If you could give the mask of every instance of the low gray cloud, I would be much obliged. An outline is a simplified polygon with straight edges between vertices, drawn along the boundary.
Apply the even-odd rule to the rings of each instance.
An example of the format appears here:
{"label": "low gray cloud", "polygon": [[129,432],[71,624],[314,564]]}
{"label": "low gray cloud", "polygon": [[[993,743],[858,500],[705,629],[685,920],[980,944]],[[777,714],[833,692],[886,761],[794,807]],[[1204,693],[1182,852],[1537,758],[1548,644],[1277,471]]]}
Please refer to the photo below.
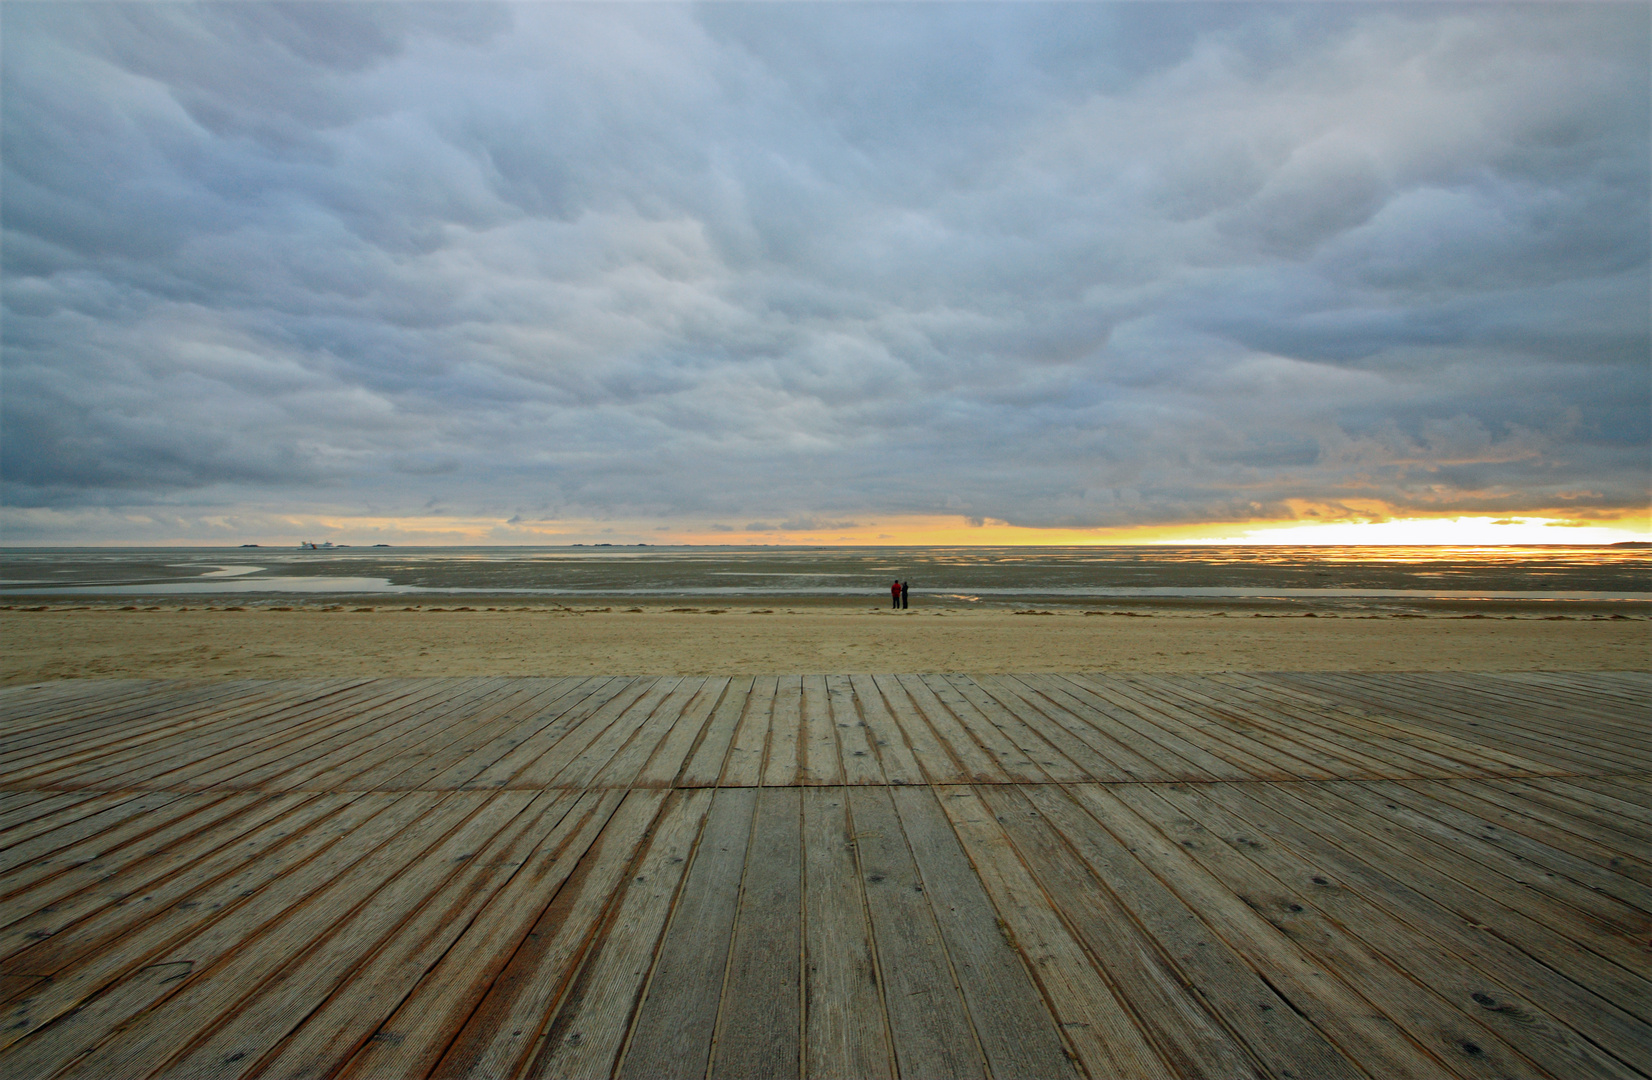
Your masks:
{"label": "low gray cloud", "polygon": [[304,509],[390,518],[441,512],[513,523],[567,518],[750,523],[745,531],[837,530],[907,512],[1074,528],[1294,515],[1305,504],[1381,503],[1396,512],[1613,514],[1645,508],[1649,443],[1648,11],[1644,5],[839,5],[9,4],[3,48],[3,373],[0,486],[13,536],[53,535],[89,507],[205,519]]}

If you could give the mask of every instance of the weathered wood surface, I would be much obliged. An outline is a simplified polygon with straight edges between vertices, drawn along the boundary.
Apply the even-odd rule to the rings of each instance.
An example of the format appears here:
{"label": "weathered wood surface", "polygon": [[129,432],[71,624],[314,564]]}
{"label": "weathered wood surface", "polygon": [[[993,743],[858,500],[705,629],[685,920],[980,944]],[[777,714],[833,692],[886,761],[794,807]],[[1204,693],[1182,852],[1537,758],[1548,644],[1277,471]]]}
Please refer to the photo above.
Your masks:
{"label": "weathered wood surface", "polygon": [[828,675],[59,683],[0,690],[0,1077],[1064,1077],[1652,1077],[1652,676],[1620,674]]}

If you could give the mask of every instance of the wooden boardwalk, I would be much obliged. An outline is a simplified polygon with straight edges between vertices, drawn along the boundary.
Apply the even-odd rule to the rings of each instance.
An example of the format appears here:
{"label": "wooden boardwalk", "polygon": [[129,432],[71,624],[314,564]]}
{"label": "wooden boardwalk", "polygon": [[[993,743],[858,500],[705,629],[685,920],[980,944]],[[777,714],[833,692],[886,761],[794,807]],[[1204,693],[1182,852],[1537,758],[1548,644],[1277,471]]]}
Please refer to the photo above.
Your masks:
{"label": "wooden boardwalk", "polygon": [[1296,1077],[1644,1077],[1652,1075],[1652,681],[1644,674],[1315,674],[1124,676],[843,675],[717,678],[378,679],[207,683],[65,682],[0,690],[0,1077],[141,1077]]}

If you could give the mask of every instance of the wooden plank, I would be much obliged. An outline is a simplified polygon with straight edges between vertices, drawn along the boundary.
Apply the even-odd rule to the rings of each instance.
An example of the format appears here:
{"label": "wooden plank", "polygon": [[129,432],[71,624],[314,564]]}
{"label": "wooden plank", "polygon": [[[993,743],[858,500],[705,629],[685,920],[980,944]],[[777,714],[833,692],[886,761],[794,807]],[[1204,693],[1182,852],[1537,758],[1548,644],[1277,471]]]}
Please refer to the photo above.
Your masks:
{"label": "wooden plank", "polygon": [[836,785],[844,783],[843,767],[838,752],[838,742],[830,711],[825,678],[819,675],[805,675],[802,679],[801,710],[800,715],[798,783]]}
{"label": "wooden plank", "polygon": [[[113,851],[99,851],[31,887],[13,891],[0,907],[0,956],[7,956],[52,936],[110,904],[128,904],[158,882],[292,808],[294,801],[253,794],[235,794],[209,799],[210,805],[189,807],[191,814]],[[10,890],[13,884],[8,878],[4,886]]]}
{"label": "wooden plank", "polygon": [[1529,691],[1511,697],[1490,690],[1484,683],[1456,672],[1451,679],[1433,679],[1420,674],[1397,680],[1392,690],[1408,701],[1414,714],[1427,716],[1428,721],[1462,735],[1483,738],[1515,751],[1536,752],[1552,751],[1557,739],[1569,750],[1598,762],[1598,767],[1652,768],[1652,758],[1640,747],[1647,733],[1619,726],[1614,717],[1585,706],[1572,705],[1558,711],[1546,708],[1541,694]]}
{"label": "wooden plank", "polygon": [[525,739],[463,785],[467,789],[485,789],[509,786],[529,788],[543,787],[558,770],[652,684],[653,680],[645,678],[607,680],[589,695],[557,717],[554,722]]}
{"label": "wooden plank", "polygon": [[644,1080],[676,1075],[705,1076],[711,1050],[756,800],[755,787],[717,790],[681,894],[670,919],[618,1075]]}
{"label": "wooden plank", "polygon": [[[511,786],[550,786],[585,787],[600,773],[682,682],[678,677],[653,679],[640,695],[630,699],[621,712],[613,712],[607,707],[594,714],[590,722],[582,726],[595,732],[594,737],[582,743],[572,738],[566,739],[566,753],[560,745],[524,771]],[[549,766],[565,755],[567,763],[550,776]],[[598,732],[598,725],[610,716],[612,720]],[[630,697],[625,695],[614,703]]]}
{"label": "wooden plank", "polygon": [[962,690],[971,683],[967,676],[928,675],[919,677],[973,741],[988,755],[1012,782],[1027,783],[1046,782],[1049,778],[1025,751],[993,724]]}
{"label": "wooden plank", "polygon": [[1366,736],[1367,723],[1357,719],[1351,727],[1333,707],[1311,704],[1311,695],[1299,694],[1261,677],[1245,673],[1222,673],[1200,677],[1213,699],[1227,708],[1241,711],[1246,718],[1319,745],[1353,763],[1344,775],[1352,779],[1366,774],[1373,777],[1458,776],[1464,770],[1455,762],[1443,767],[1426,757],[1408,753],[1410,747],[1387,738],[1375,739]]}
{"label": "wooden plank", "polygon": [[93,793],[74,793],[68,794],[31,790],[0,791],[0,831],[17,822],[29,820],[43,812],[42,805],[54,799],[61,800],[54,805],[59,806],[71,804],[78,799],[91,798]]}
{"label": "wooden plank", "polygon": [[1139,722],[1078,681],[1076,676],[1016,675],[1014,680],[1056,704],[1085,726],[1069,729],[1098,752],[1120,763],[1132,776],[1144,780],[1185,779],[1215,779],[1217,775],[1177,755],[1138,730]]}
{"label": "wooden plank", "polygon": [[1227,762],[1246,776],[1310,779],[1328,778],[1336,774],[1318,767],[1289,752],[1276,748],[1252,732],[1235,725],[1230,718],[1212,716],[1170,692],[1172,688],[1154,682],[1151,676],[1118,675],[1108,682],[1121,696],[1138,703],[1137,713]]}
{"label": "wooden plank", "polygon": [[351,720],[319,729],[316,739],[264,756],[258,767],[235,776],[235,785],[281,790],[306,788],[324,790],[331,784],[340,784],[406,745],[455,722],[460,711],[501,688],[496,680],[437,680],[423,686],[424,692],[395,700],[387,710],[374,709],[364,723]]}
{"label": "wooden plank", "polygon": [[866,726],[856,705],[853,684],[847,675],[827,675],[826,680],[829,713],[837,733],[844,773],[844,782],[851,784],[879,784],[885,782],[877,753],[873,748]]}
{"label": "wooden plank", "polygon": [[[1224,810],[1196,787],[1176,785],[1157,788],[1153,793],[1238,856],[1248,860],[1270,875],[1271,881],[1261,887],[1265,894],[1282,889],[1300,905],[1319,910],[1384,956],[1394,971],[1404,971],[1451,1004],[1426,1010],[1423,1027],[1459,1032],[1431,1049],[1460,1073],[1480,1071],[1482,1054],[1469,1055],[1468,1068],[1458,1067],[1465,1038],[1484,1051],[1487,1045],[1474,1034],[1462,1035],[1463,1023],[1457,1016],[1471,1017],[1553,1076],[1582,1075],[1629,1079],[1635,1072],[1571,1031],[1538,1004],[1472,970],[1469,959],[1448,950],[1443,943],[1421,933],[1345,886],[1332,885],[1327,868],[1279,844],[1261,840],[1254,826]],[[1264,904],[1263,909],[1289,920],[1291,905]],[[1525,1070],[1523,1062],[1507,1066],[1514,1074]],[[1194,845],[1203,845],[1203,838],[1190,832]]]}
{"label": "wooden plank", "polygon": [[1400,677],[1399,682],[1423,698],[1448,702],[1458,717],[1477,716],[1500,722],[1498,732],[1507,724],[1525,733],[1585,740],[1590,744],[1633,754],[1640,753],[1649,725],[1602,701],[1597,695],[1556,694],[1540,686],[1513,686],[1485,675],[1463,672],[1444,673],[1414,672]]}
{"label": "wooden plank", "polygon": [[894,1063],[872,941],[850,827],[846,788],[809,788],[802,791],[802,835],[805,921],[804,1004],[805,1027],[803,1075],[824,1080],[893,1080]]}
{"label": "wooden plank", "polygon": [[[430,1077],[517,1076],[570,980],[614,894],[634,863],[633,853],[647,844],[657,817],[669,794],[661,789],[630,791],[537,919],[444,1050]],[[368,1077],[385,1074],[364,1071],[359,1058],[348,1066],[349,1076]]]}
{"label": "wooden plank", "polygon": [[1163,778],[1167,774],[1153,761],[1138,754],[1103,728],[1117,727],[1051,682],[1038,683],[1040,676],[982,676],[977,681],[1012,714],[1060,750],[1084,775],[1081,782],[1141,781]]}
{"label": "wooden plank", "polygon": [[[981,716],[1019,751],[1021,757],[1037,769],[1033,783],[1046,779],[1057,782],[1081,782],[1092,778],[1090,774],[1076,765],[1054,744],[991,693],[982,680],[973,677],[956,675],[945,677]],[[1070,744],[1078,742],[1068,735],[1064,742]],[[1087,758],[1098,757],[1085,748]]]}
{"label": "wooden plank", "polygon": [[232,745],[190,763],[175,775],[157,775],[150,781],[198,791],[222,786],[256,790],[337,748],[383,730],[413,713],[421,704],[444,700],[450,696],[444,680],[394,680],[390,686],[352,700],[324,703],[291,729],[282,728]]}
{"label": "wooden plank", "polygon": [[947,790],[907,788],[892,791],[900,820],[921,876],[924,894],[934,914],[991,1074],[996,1077],[1054,1078],[1079,1076],[1064,1046],[1058,1024],[1029,975],[1022,958],[970,864],[936,798],[947,798]]}
{"label": "wooden plank", "polygon": [[1015,852],[994,816],[974,790],[954,787],[942,795],[941,806],[962,843],[1010,939],[1026,961],[1084,1072],[1091,1077],[1171,1078],[1172,1073],[1136,1025],[1127,1007],[1064,925],[1035,880]]}
{"label": "wooden plank", "polygon": [[[398,756],[403,769],[373,783],[375,788],[443,790],[444,786],[432,782],[457,767],[471,774],[479,770],[471,762],[472,755],[489,746],[504,732],[511,730],[528,718],[536,716],[547,702],[555,699],[564,680],[512,679],[509,684],[511,693],[480,708],[468,710],[461,724],[444,732],[442,740],[431,740]],[[391,774],[397,762],[387,762],[379,768]]]}
{"label": "wooden plank", "polygon": [[1581,947],[1581,940],[1607,933],[1591,925],[1583,916],[1526,889],[1522,884],[1488,872],[1453,846],[1439,844],[1358,802],[1352,803],[1330,785],[1299,785],[1274,790],[1273,795],[1289,804],[1298,801],[1358,830],[1360,858],[1372,858],[1396,876],[1430,882],[1430,895],[1478,926],[1492,928],[1603,999],[1633,1010],[1636,1002],[1652,1002],[1652,983],[1591,949]]}
{"label": "wooden plank", "polygon": [[[487,856],[507,847],[524,825],[517,820],[537,796],[527,791],[453,794],[455,801],[473,804],[464,819],[342,917],[335,919],[308,949],[260,984],[256,996],[242,1003],[228,1020],[167,1061],[166,1070],[180,1076],[210,1075],[228,1079],[248,1074],[288,1033],[324,1003],[341,1002],[345,1011],[360,995],[339,994],[340,986],[367,960],[364,978],[384,977],[406,958],[389,939],[403,928],[426,935],[441,933],[441,917],[456,898],[448,887],[457,877],[474,889],[485,883]],[[318,1047],[324,1049],[329,1035],[338,1036],[336,1024],[351,1018],[333,1013],[317,1025]],[[371,1029],[347,1029],[343,1037],[351,1043],[370,1034]],[[435,906],[434,916],[417,917],[430,904]],[[466,871],[482,866],[481,880]]]}
{"label": "wooden plank", "polygon": [[923,773],[899,726],[892,716],[882,693],[873,677],[868,675],[854,675],[849,678],[870,742],[879,758],[880,766],[887,782],[895,785],[920,784],[924,782]]}
{"label": "wooden plank", "polygon": [[29,824],[38,828],[26,832],[21,825],[12,831],[19,839],[0,850],[0,874],[10,876],[22,867],[39,863],[55,853],[110,830],[126,826],[135,821],[141,826],[144,817],[181,798],[174,793],[150,792],[136,795],[111,796],[106,800],[93,800],[66,808]]}
{"label": "wooden plank", "polygon": [[775,676],[757,676],[751,683],[741,721],[732,740],[723,772],[717,782],[724,787],[755,787],[761,785],[769,738],[770,720],[773,713],[778,681]]}
{"label": "wooden plank", "polygon": [[904,686],[895,675],[877,675],[871,677],[873,684],[877,687],[917,765],[929,783],[966,783],[969,778],[962,764],[956,759],[915,706]]}
{"label": "wooden plank", "polygon": [[764,787],[784,786],[797,782],[800,771],[801,705],[801,676],[778,676],[762,781]]}
{"label": "wooden plank", "polygon": [[30,798],[15,806],[9,806],[6,813],[0,815],[0,849],[55,826],[41,820],[53,815],[57,824],[83,816],[84,811],[77,813],[72,809],[97,798],[106,806],[112,800],[120,800],[133,797],[131,793],[111,794],[88,791],[62,792],[37,791],[25,793]]}
{"label": "wooden plank", "polygon": [[[1103,710],[1115,723],[1135,733],[1140,741],[1130,743],[1135,750],[1152,742],[1212,778],[1228,780],[1250,779],[1271,771],[1270,767],[1248,756],[1228,751],[1225,756],[1213,752],[1209,741],[1154,706],[1136,692],[1120,677],[1074,675],[1063,677],[1059,682],[1079,687],[1088,692],[1087,701]],[[1192,778],[1184,773],[1172,773],[1177,779]]]}
{"label": "wooden plank", "polygon": [[468,716],[506,704],[514,698],[514,689],[505,678],[466,680],[461,691],[438,707],[422,711],[413,723],[392,734],[386,731],[356,742],[323,768],[306,767],[285,782],[292,787],[314,790],[374,790],[386,785],[419,757],[426,747],[441,748],[466,731]]}
{"label": "wooden plank", "polygon": [[[1446,1076],[1442,1066],[1412,1043],[1389,1018],[1377,1011],[1341,979],[1315,964],[1293,941],[1281,933],[1112,794],[1093,784],[1073,789],[1087,810],[1159,876],[1217,934],[1335,1044],[1348,1058],[1375,1075]],[[1317,1075],[1317,1065],[1305,1071]]]}
{"label": "wooden plank", "polygon": [[1236,732],[1278,754],[1281,767],[1295,769],[1298,775],[1311,778],[1346,778],[1382,774],[1381,764],[1366,756],[1317,738],[1313,732],[1299,727],[1283,727],[1273,718],[1227,698],[1217,699],[1204,692],[1208,685],[1203,679],[1170,676],[1138,675],[1132,677],[1132,683],[1151,690],[1162,700],[1173,704],[1184,713]]}
{"label": "wooden plank", "polygon": [[[78,753],[60,759],[50,771],[31,770],[39,783],[57,786],[85,786],[114,783],[133,786],[243,738],[242,725],[281,729],[283,720],[292,710],[310,707],[310,700],[301,696],[296,700],[275,690],[216,701],[195,709],[160,710],[161,721],[147,726],[144,732],[120,739],[118,749],[99,748],[96,752]],[[354,688],[350,683],[329,687],[329,693],[347,694]]]}
{"label": "wooden plank", "polygon": [[1381,783],[1369,788],[1372,798],[1387,799],[1395,818],[1459,848],[1465,855],[1503,873],[1531,879],[1532,889],[1545,893],[1588,913],[1605,926],[1619,927],[1630,936],[1652,936],[1652,904],[1644,887],[1556,848],[1495,825],[1400,783]]}
{"label": "wooden plank", "polygon": [[72,736],[84,737],[119,724],[126,718],[151,708],[154,703],[176,695],[180,688],[174,683],[146,681],[129,686],[102,686],[102,680],[73,681],[57,684],[75,693],[42,703],[39,708],[9,715],[0,720],[0,765],[10,764],[20,756],[45,745],[62,742]]}
{"label": "wooden plank", "polygon": [[6,774],[16,780],[31,779],[40,774],[43,765],[53,771],[72,765],[96,761],[103,757],[142,746],[190,723],[210,723],[219,704],[246,698],[245,687],[233,684],[201,684],[184,688],[173,688],[146,700],[137,707],[97,718],[97,722],[56,726],[42,740],[33,740],[6,756]]}
{"label": "wooden plank", "polygon": [[[426,845],[467,815],[471,808],[450,797],[446,806],[430,807],[435,798],[414,794],[400,799],[401,808],[425,810],[417,818],[377,815],[373,827],[330,847],[321,858],[305,864],[312,872],[287,875],[196,935],[164,951],[149,953],[140,972],[171,971],[166,977],[126,979],[96,999],[97,1010],[82,1024],[85,1007],[75,1013],[77,1039],[65,1045],[62,1038],[33,1039],[18,1046],[19,1055],[55,1053],[71,1063],[60,1075],[98,1078],[146,1074],[213,1028],[256,986],[315,940],[362,899],[414,859]],[[394,826],[395,845],[379,829]]]}
{"label": "wooden plank", "polygon": [[1523,749],[1517,754],[1491,744],[1481,735],[1470,741],[1453,734],[1437,722],[1430,722],[1426,706],[1419,712],[1390,686],[1370,687],[1356,679],[1328,673],[1292,673],[1286,678],[1291,685],[1310,687],[1333,695],[1344,712],[1357,712],[1372,731],[1386,730],[1392,737],[1436,758],[1455,763],[1456,775],[1482,775],[1521,774],[1572,769],[1589,764],[1586,758],[1551,752],[1530,753]]}
{"label": "wooden plank", "polygon": [[425,1076],[430,1072],[509,963],[525,947],[531,954],[539,945],[530,935],[536,926],[546,928],[545,915],[554,907],[565,885],[625,797],[624,791],[578,793],[571,809],[428,973],[414,984],[392,1014],[336,1073],[342,1078]]}
{"label": "wooden plank", "polygon": [[4,961],[5,971],[50,976],[56,991],[121,969],[119,965],[139,958],[203,924],[222,916],[270,879],[268,875],[296,865],[336,838],[316,822],[359,822],[368,811],[350,808],[355,796],[282,794],[264,797],[256,827],[203,856],[173,864],[172,871],[142,890],[92,895],[80,911],[66,910],[63,923]]}
{"label": "wooden plank", "polygon": [[1262,675],[1227,674],[1214,679],[1226,688],[1245,687],[1261,696],[1267,706],[1308,724],[1321,724],[1353,740],[1363,753],[1395,761],[1403,776],[1440,777],[1498,775],[1529,770],[1535,763],[1487,753],[1466,744],[1458,746],[1440,739],[1438,731],[1408,724],[1396,717],[1365,708],[1344,689],[1302,682],[1297,673],[1273,673]]}
{"label": "wooden plank", "polygon": [[[5,924],[13,896],[40,887],[50,888],[55,879],[91,864],[104,864],[112,873],[146,847],[163,845],[211,825],[215,820],[245,805],[244,797],[230,800],[226,793],[174,797],[165,804],[139,812],[91,836],[28,859],[26,863],[9,868],[0,878],[0,892],[8,902],[0,906],[0,926]],[[28,914],[33,908],[26,908],[18,914]]]}
{"label": "wooden plank", "polygon": [[143,762],[128,761],[119,772],[120,782],[145,787],[191,789],[228,786],[225,770],[232,776],[264,760],[281,757],[350,723],[357,716],[368,717],[398,701],[405,703],[418,693],[416,685],[408,681],[374,680],[339,692],[298,701],[277,703],[274,707],[222,717],[214,731],[190,733],[188,753],[169,755],[163,751],[176,745],[177,739],[171,739]]}
{"label": "wooden plank", "polygon": [[164,684],[157,680],[131,679],[64,679],[44,683],[0,687],[0,726],[11,732],[26,734],[60,722],[63,718],[91,712],[110,711],[121,703],[141,696],[164,692]]}
{"label": "wooden plank", "polygon": [[[669,692],[655,699],[645,695],[644,702],[654,700],[653,707],[644,715],[642,705],[620,719],[613,728],[593,745],[593,754],[602,752],[600,748],[611,747],[611,755],[593,775],[582,776],[577,772],[565,775],[558,783],[568,786],[625,787],[638,783],[640,773],[656,750],[666,741],[670,733],[684,717],[684,710],[693,705],[707,682],[704,678],[693,677],[677,680]],[[696,733],[710,707],[706,704],[694,710],[688,718]],[[679,758],[663,763],[661,772],[667,776],[661,787],[682,767]],[[626,731],[627,723],[640,717],[640,722],[635,723]],[[686,744],[678,749],[686,750]]]}
{"label": "wooden plank", "polygon": [[923,884],[906,843],[888,788],[855,787],[847,789],[860,873],[870,920],[892,1043],[899,1075],[919,1077],[986,1077],[986,1067],[930,906],[923,897]]}
{"label": "wooden plank", "polygon": [[1029,800],[1151,937],[1156,948],[1178,965],[1180,984],[1193,987],[1272,1074],[1352,1078],[1361,1074],[1302,1008],[1294,979],[1283,986],[1273,978],[1263,978],[1236,947],[1207,924],[1199,907],[1173,890],[1138,857],[1133,838],[1116,836],[1088,813],[1087,786],[1022,788]]}
{"label": "wooden plank", "polygon": [[1645,813],[1625,813],[1625,803],[1610,799],[1577,783],[1578,779],[1531,778],[1499,784],[1495,790],[1506,795],[1511,807],[1527,817],[1549,822],[1575,836],[1587,838],[1602,847],[1631,856],[1645,864],[1652,863],[1652,832],[1641,818]]}
{"label": "wooden plank", "polygon": [[1619,822],[1621,830],[1637,835],[1644,834],[1646,826],[1652,826],[1652,794],[1638,791],[1619,777],[1575,777],[1531,779],[1525,782],[1526,786],[1564,795],[1573,800],[1593,807],[1608,820]]}
{"label": "wooden plank", "polygon": [[1494,677],[1500,682],[1517,686],[1523,684],[1547,687],[1558,692],[1568,692],[1611,703],[1624,710],[1627,715],[1646,718],[1646,704],[1652,693],[1652,682],[1643,671],[1608,671],[1574,672],[1552,671],[1548,672],[1498,672]]}
{"label": "wooden plank", "polygon": [[[746,711],[754,684],[751,676],[740,676],[724,681],[725,689],[703,731],[703,735],[693,749],[674,781],[678,787],[715,787],[725,771],[737,728],[743,728],[742,719]],[[761,764],[761,739],[758,754],[752,762],[754,774]]]}
{"label": "wooden plank", "polygon": [[[1231,1000],[1224,991],[1239,979],[1222,977],[1224,965],[1237,972],[1238,965],[1224,949],[1212,956],[1193,954],[1186,958],[1189,974],[1182,972],[1085,861],[1066,844],[1042,811],[1034,808],[1021,790],[1009,787],[981,787],[976,792],[1047,895],[1053,911],[1085,946],[1092,964],[1133,1010],[1144,1032],[1179,1078],[1258,1078],[1264,1075],[1247,1054],[1244,1041],[1225,1026],[1216,1006]],[[1109,857],[1086,825],[1084,834],[1091,847],[1087,856],[1105,866]],[[1248,1003],[1267,1019],[1275,1006],[1259,993]],[[1082,818],[1082,812],[1062,796],[1051,794],[1064,804],[1056,813]],[[1127,877],[1119,883],[1125,894],[1141,900],[1142,893]]]}
{"label": "wooden plank", "polygon": [[[1509,790],[1504,783],[1490,780],[1456,780],[1452,781],[1409,781],[1404,786],[1497,827],[1514,832],[1563,853],[1564,857],[1586,860],[1594,871],[1606,871],[1613,879],[1602,890],[1647,911],[1652,911],[1652,847],[1603,827],[1594,827],[1588,821],[1552,809],[1525,795],[1524,789]],[[1625,856],[1624,851],[1645,846],[1648,850]]]}
{"label": "wooden plank", "polygon": [[524,1078],[580,1078],[612,1074],[687,864],[713,796],[712,788],[671,791],[652,834],[641,848],[620,894],[610,906],[610,913],[539,1042],[533,1062],[523,1074]]}
{"label": "wooden plank", "polygon": [[[903,674],[895,677],[898,683],[905,691],[917,716],[927,723],[936,738],[945,749],[946,756],[956,763],[958,774],[967,782],[1006,783],[1012,780],[986,750],[980,746],[960,722],[920,676]],[[906,717],[897,712],[905,727]]]}
{"label": "wooden plank", "polygon": [[[1267,787],[1211,786],[1198,794],[1248,822],[1275,843],[1282,843],[1325,870],[1309,879],[1314,888],[1349,888],[1459,956],[1471,967],[1527,999],[1544,1003],[1584,1036],[1644,1073],[1652,1063],[1652,1027],[1641,1023],[1567,976],[1544,960],[1577,952],[1554,932],[1494,906],[1490,902],[1352,827],[1345,812],[1334,817]],[[1489,994],[1486,1001],[1475,1000],[1483,1008],[1498,1008],[1499,998]]]}
{"label": "wooden plank", "polygon": [[425,790],[475,789],[504,786],[504,779],[489,783],[481,779],[508,755],[534,740],[551,738],[548,733],[565,731],[571,724],[576,710],[586,705],[608,685],[621,681],[604,677],[569,677],[558,680],[555,692],[529,715],[495,734],[493,738],[444,772],[432,778],[421,786]]}
{"label": "wooden plank", "polygon": [[[731,679],[727,677],[707,678],[661,740],[631,786],[689,786],[700,787],[715,786],[716,776],[721,768],[721,751],[717,752],[710,783],[683,783],[678,781],[695,764],[693,758],[711,732],[707,729],[716,724],[718,716],[727,716],[720,706],[730,698]],[[740,702],[731,702],[737,720]],[[732,735],[732,720],[727,733]]]}
{"label": "wooden plank", "polygon": [[801,792],[799,788],[761,788],[758,795],[745,869],[711,1067],[711,1075],[734,1078],[783,1078],[800,1076],[802,1027],[801,974],[802,931]]}
{"label": "wooden plank", "polygon": [[[1385,938],[1368,944],[1324,915],[1312,902],[1316,892],[1292,890],[1206,828],[1203,823],[1146,786],[1120,786],[1111,793],[1159,831],[1162,837],[1288,939],[1321,970],[1332,973],[1429,1055],[1431,1068],[1443,1061],[1447,1075],[1484,1078],[1525,1077],[1536,1080],[1541,1074],[1502,1038],[1427,985],[1424,977],[1438,974],[1426,951],[1405,954],[1405,968],[1396,970],[1376,949],[1395,945]],[[1483,1012],[1464,993],[1462,1002],[1475,1012]],[[1438,967],[1456,966],[1445,960]]]}

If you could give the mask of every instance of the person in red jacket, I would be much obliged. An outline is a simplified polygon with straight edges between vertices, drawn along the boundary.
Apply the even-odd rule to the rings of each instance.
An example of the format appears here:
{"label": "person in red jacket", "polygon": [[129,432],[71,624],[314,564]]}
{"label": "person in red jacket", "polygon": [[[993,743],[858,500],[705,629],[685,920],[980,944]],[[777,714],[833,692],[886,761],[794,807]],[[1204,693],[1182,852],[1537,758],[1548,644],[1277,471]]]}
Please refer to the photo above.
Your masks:
{"label": "person in red jacket", "polygon": [[901,607],[902,593],[902,586],[901,581],[897,580],[892,583],[891,590],[893,608],[898,609]]}

